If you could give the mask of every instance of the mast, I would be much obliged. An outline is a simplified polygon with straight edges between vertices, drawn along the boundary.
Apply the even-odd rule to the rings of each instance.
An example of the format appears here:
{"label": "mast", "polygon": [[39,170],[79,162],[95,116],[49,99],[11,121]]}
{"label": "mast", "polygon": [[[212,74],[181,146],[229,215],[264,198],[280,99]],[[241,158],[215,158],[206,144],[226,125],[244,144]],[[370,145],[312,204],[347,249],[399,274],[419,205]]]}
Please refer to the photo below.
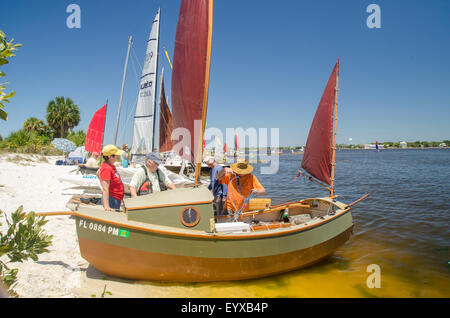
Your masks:
{"label": "mast", "polygon": [[332,153],[331,172],[331,179],[330,192],[330,196],[333,196],[335,192],[334,186],[335,176],[335,170],[336,146],[337,124],[337,111],[338,103],[339,81],[339,57],[337,60],[336,82],[335,92],[334,111],[334,118],[333,139]]}
{"label": "mast", "polygon": [[[157,35],[156,56],[157,62],[156,60],[155,80],[155,87],[154,91],[156,92],[157,84],[156,75],[157,77],[158,69],[159,43],[160,29],[161,13],[160,15],[161,9],[161,7],[158,8],[158,12]],[[156,93],[154,96],[153,121],[153,125],[152,146],[152,151],[155,151],[156,147],[155,146],[155,139],[156,109]]]}
{"label": "mast", "polygon": [[120,118],[120,114],[122,105],[124,88],[125,84],[126,77],[130,50],[132,43],[132,36],[130,36],[128,46],[126,58],[124,70],[122,83],[121,92],[119,104],[117,119],[115,133],[114,141],[114,145],[118,144],[117,143],[117,137],[119,124]]}
{"label": "mast", "polygon": [[198,143],[198,152],[195,173],[195,183],[196,185],[200,184],[200,179],[201,165],[203,158],[203,143],[204,133],[206,125],[206,119],[208,99],[208,95],[210,75],[211,52],[212,42],[213,13],[213,0],[209,0],[208,13],[208,33],[206,57],[206,66],[205,79],[203,100],[202,115],[202,125]]}

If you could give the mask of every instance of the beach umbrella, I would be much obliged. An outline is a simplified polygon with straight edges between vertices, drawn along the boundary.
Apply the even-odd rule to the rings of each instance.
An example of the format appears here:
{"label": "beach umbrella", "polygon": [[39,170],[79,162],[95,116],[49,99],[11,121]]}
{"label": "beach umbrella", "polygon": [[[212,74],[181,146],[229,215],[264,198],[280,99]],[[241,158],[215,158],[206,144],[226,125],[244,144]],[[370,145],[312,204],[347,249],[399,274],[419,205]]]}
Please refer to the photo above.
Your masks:
{"label": "beach umbrella", "polygon": [[55,138],[51,143],[54,147],[61,151],[66,152],[70,152],[74,151],[77,147],[76,146],[72,141],[62,138]]}

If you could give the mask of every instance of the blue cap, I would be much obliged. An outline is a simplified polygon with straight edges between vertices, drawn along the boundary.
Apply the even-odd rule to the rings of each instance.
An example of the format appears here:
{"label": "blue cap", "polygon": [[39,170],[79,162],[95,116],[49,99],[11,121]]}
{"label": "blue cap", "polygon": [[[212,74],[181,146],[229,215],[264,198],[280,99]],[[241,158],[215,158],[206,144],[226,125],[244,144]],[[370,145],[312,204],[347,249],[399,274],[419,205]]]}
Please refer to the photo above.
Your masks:
{"label": "blue cap", "polygon": [[162,162],[158,153],[154,152],[151,152],[147,154],[146,157],[147,160],[151,160],[159,164],[162,164]]}

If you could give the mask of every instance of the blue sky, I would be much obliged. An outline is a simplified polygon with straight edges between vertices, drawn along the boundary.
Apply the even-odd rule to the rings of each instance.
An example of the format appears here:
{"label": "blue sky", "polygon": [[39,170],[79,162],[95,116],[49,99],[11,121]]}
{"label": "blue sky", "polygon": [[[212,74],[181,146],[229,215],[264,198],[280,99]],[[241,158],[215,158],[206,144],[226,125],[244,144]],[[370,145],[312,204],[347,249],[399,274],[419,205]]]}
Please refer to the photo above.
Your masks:
{"label": "blue sky", "polygon": [[[337,57],[341,60],[337,143],[347,143],[350,137],[354,142],[436,140],[450,139],[450,44],[448,40],[450,28],[450,1],[384,1],[282,0],[278,1],[236,0],[215,0],[214,8],[213,45],[207,127],[219,127],[225,134],[225,128],[280,128],[280,146],[304,145],[317,106]],[[23,45],[8,65],[1,68],[7,75],[8,87],[18,92],[7,106],[9,122],[0,122],[0,134],[4,137],[21,127],[26,118],[33,116],[44,119],[47,103],[57,96],[70,96],[81,109],[81,121],[77,129],[86,129],[94,112],[109,99],[105,143],[113,141],[124,64],[129,34],[135,38],[128,71],[118,143],[131,143],[133,113],[137,96],[139,67],[143,62],[149,29],[157,8],[161,6],[160,48],[165,45],[172,59],[180,0],[143,1],[70,0],[32,1],[16,0],[3,3],[0,13],[0,29]],[[81,29],[68,29],[66,7],[74,2],[81,7]],[[373,2],[381,7],[381,29],[368,29],[366,7]],[[159,65],[165,68],[166,91],[170,98],[171,69],[161,49]]]}

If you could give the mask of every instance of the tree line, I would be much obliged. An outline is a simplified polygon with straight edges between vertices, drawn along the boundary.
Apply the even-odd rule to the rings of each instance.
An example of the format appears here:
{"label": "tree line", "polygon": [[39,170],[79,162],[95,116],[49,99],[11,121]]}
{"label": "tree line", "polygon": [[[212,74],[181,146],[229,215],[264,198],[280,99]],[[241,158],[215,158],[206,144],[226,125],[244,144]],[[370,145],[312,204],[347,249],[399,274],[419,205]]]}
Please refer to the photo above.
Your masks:
{"label": "tree line", "polygon": [[74,129],[78,124],[80,120],[80,113],[78,105],[75,104],[71,98],[58,97],[50,101],[47,106],[46,121],[32,116],[24,121],[22,129],[12,132],[3,140],[0,135],[0,150],[7,152],[37,153],[45,155],[61,155],[60,151],[56,149],[51,145],[51,141],[55,138],[65,138],[71,140],[78,146],[84,145],[86,134],[84,130],[75,131]]}
{"label": "tree line", "polygon": [[[406,142],[406,147],[409,148],[438,148],[443,142],[448,148],[450,145],[450,140],[445,140],[441,141],[422,141]],[[379,142],[379,145],[383,145],[385,149],[386,148],[396,149],[396,148],[400,149],[404,147],[403,146],[401,142],[394,142],[388,141],[386,142]],[[337,147],[339,149],[364,149],[366,145],[360,144],[353,145],[345,144],[338,144]],[[375,145],[375,142],[370,143],[374,145]]]}

